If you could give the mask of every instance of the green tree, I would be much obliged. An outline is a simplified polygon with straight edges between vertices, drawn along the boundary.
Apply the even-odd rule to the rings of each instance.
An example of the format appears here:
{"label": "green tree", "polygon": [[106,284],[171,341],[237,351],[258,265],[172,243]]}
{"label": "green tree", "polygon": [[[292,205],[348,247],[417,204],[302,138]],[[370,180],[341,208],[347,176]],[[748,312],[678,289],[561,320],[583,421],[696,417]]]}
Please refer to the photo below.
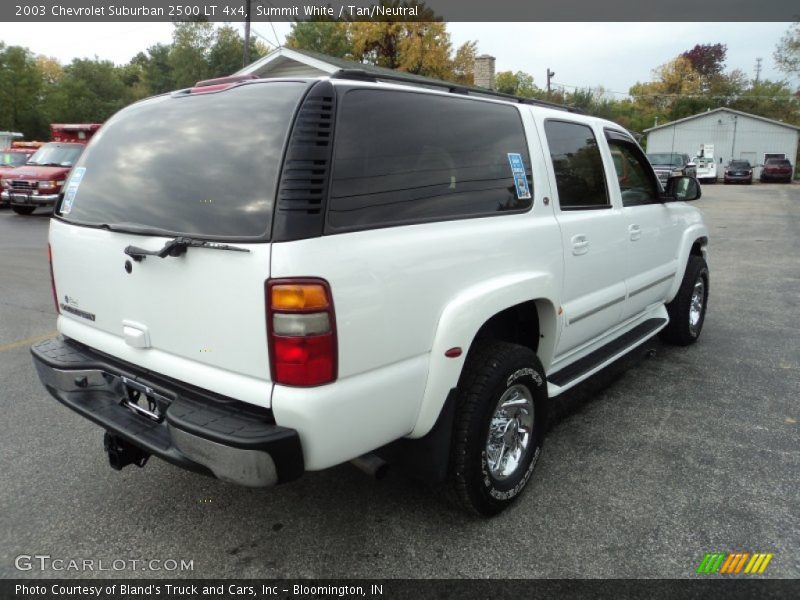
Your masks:
{"label": "green tree", "polygon": [[496,74],[495,79],[495,87],[498,92],[524,97],[536,97],[538,88],[535,86],[533,76],[522,71],[513,72],[509,71],[504,71]]}
{"label": "green tree", "polygon": [[34,55],[26,48],[15,46],[6,46],[0,41],[0,129],[23,132],[29,138],[40,137],[47,132],[47,123],[42,111],[42,94],[44,85],[44,75]]}
{"label": "green tree", "polygon": [[[231,75],[242,68],[242,62],[244,46],[244,39],[235,28],[225,25],[216,29],[213,44],[209,50],[207,59],[210,77],[219,77]],[[250,57],[251,61],[257,60],[269,52],[269,47],[251,36],[250,45]]]}
{"label": "green tree", "polygon": [[795,22],[790,27],[777,45],[773,57],[779,70],[791,76],[800,76],[800,22]]}
{"label": "green tree", "polygon": [[171,47],[167,45],[158,43],[150,47],[144,52],[140,52],[132,59],[131,64],[138,66],[140,73],[140,79],[146,91],[146,95],[154,95],[167,92],[178,87],[174,79],[169,59]]}
{"label": "green tree", "polygon": [[312,51],[339,58],[352,58],[352,46],[349,36],[349,27],[347,22],[321,20],[317,21],[297,22],[293,24],[290,32],[286,38],[286,46],[290,48]]}
{"label": "green tree", "polygon": [[74,59],[64,70],[64,74],[53,93],[48,113],[51,119],[58,122],[103,122],[133,99],[123,80],[123,70],[117,67],[110,61],[96,59]]}
{"label": "green tree", "polygon": [[209,50],[214,42],[215,34],[214,24],[207,22],[183,22],[174,24],[173,41],[169,51],[168,62],[175,85],[179,88],[190,87],[198,81],[210,78],[212,74],[208,59]]}
{"label": "green tree", "polygon": [[451,65],[451,77],[448,79],[464,85],[474,85],[474,69],[475,59],[477,55],[477,41],[468,41],[460,46],[453,57]]}

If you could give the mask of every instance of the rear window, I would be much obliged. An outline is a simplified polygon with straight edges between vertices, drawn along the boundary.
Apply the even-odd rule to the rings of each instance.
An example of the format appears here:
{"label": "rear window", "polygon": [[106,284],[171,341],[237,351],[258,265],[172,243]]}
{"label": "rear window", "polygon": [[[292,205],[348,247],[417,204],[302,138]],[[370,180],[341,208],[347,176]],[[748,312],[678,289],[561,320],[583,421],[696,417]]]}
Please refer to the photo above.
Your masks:
{"label": "rear window", "polygon": [[80,180],[70,208],[68,186],[60,214],[71,222],[87,225],[102,225],[163,230],[169,233],[215,238],[265,238],[269,231],[276,188],[284,147],[295,109],[308,85],[300,82],[267,82],[240,86],[217,93],[162,96],[133,105],[114,116],[94,138],[73,172],[70,183]]}
{"label": "rear window", "polygon": [[733,168],[745,169],[749,169],[750,165],[748,161],[732,161],[729,165]]}
{"label": "rear window", "polygon": [[767,159],[767,160],[765,164],[771,166],[789,166],[791,162],[787,159]]}
{"label": "rear window", "polygon": [[[352,90],[345,94],[337,125],[333,172],[328,211],[328,230],[341,231],[452,219],[498,215],[511,211],[525,211],[531,207],[532,183],[527,145],[519,112],[514,107],[487,102],[412,92],[373,90]],[[514,160],[520,174],[516,179],[510,162]]]}

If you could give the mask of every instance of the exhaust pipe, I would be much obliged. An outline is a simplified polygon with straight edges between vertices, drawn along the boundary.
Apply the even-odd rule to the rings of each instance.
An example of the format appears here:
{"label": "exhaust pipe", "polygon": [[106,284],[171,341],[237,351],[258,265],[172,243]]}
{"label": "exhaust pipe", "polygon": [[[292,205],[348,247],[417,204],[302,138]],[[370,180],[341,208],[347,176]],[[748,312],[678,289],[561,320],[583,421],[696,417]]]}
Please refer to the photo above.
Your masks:
{"label": "exhaust pipe", "polygon": [[116,470],[120,470],[128,465],[133,464],[140,468],[144,467],[151,454],[149,454],[118,436],[105,432],[104,437],[104,448],[108,456],[110,466]]}
{"label": "exhaust pipe", "polygon": [[375,454],[371,453],[368,453],[351,460],[351,464],[358,468],[368,475],[378,480],[383,479],[386,475],[390,465],[384,460]]}

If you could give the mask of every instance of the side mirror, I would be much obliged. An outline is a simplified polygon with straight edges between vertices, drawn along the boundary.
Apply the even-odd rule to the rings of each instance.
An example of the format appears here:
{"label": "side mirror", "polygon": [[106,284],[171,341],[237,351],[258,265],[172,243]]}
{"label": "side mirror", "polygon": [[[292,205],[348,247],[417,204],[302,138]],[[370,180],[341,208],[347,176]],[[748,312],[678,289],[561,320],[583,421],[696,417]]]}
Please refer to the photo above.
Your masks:
{"label": "side mirror", "polygon": [[669,178],[666,185],[665,194],[667,200],[682,201],[692,201],[700,198],[702,193],[699,183],[694,177],[684,176],[678,176]]}

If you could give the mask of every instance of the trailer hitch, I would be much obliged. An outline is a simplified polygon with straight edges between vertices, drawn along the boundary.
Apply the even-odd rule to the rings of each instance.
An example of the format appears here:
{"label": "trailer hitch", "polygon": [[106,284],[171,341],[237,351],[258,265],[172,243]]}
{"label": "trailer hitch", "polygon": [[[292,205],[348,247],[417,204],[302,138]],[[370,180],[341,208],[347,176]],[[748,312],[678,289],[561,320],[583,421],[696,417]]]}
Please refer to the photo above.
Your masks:
{"label": "trailer hitch", "polygon": [[120,470],[128,465],[133,464],[140,468],[144,467],[151,455],[118,436],[105,431],[104,438],[104,448],[108,456],[110,466],[116,470]]}

